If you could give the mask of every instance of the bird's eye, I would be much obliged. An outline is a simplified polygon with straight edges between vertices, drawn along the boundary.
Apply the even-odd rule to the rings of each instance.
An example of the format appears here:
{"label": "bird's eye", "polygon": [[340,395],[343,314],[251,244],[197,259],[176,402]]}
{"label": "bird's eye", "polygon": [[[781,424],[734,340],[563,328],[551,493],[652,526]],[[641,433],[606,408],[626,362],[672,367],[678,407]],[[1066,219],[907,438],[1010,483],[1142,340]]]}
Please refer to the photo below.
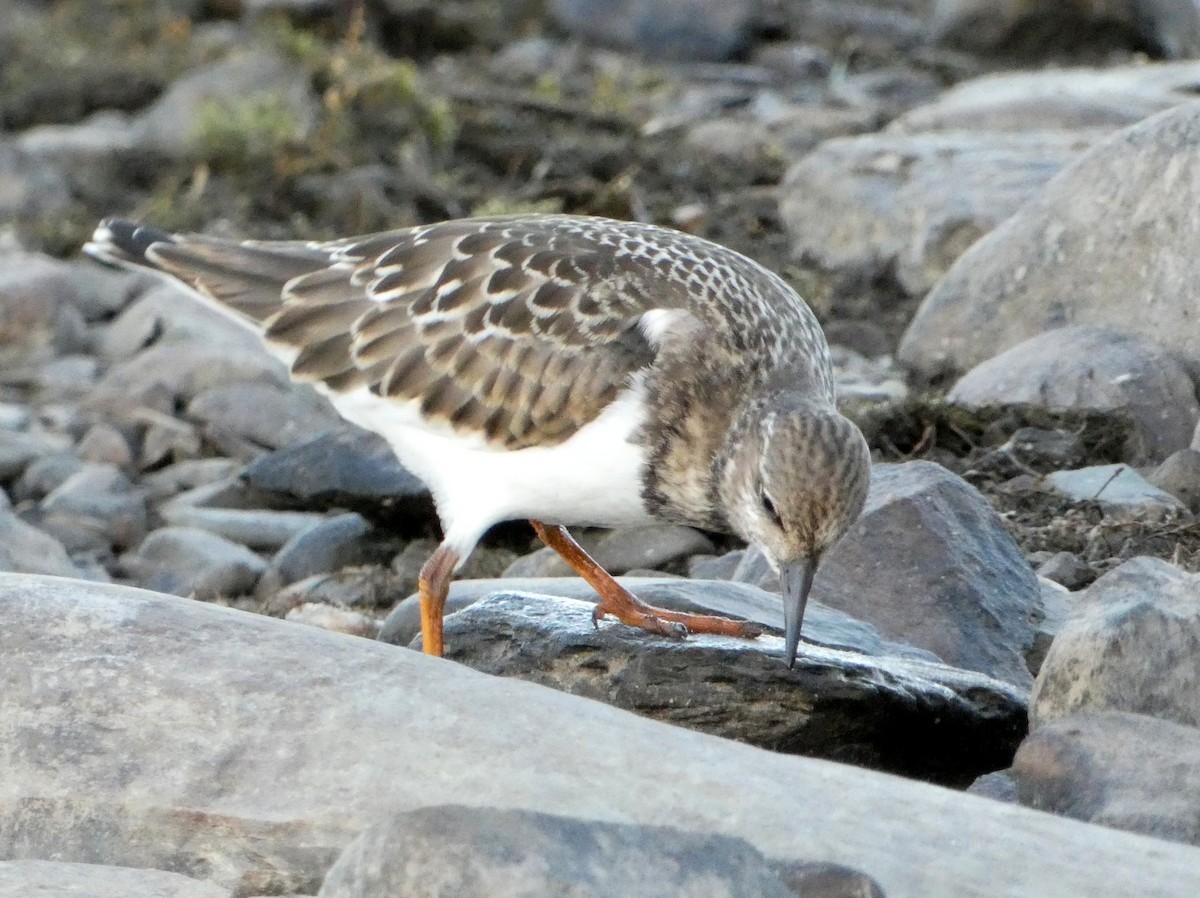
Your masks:
{"label": "bird's eye", "polygon": [[760,496],[763,509],[775,526],[782,529],[783,525],[782,519],[773,501],[765,491],[761,492]]}

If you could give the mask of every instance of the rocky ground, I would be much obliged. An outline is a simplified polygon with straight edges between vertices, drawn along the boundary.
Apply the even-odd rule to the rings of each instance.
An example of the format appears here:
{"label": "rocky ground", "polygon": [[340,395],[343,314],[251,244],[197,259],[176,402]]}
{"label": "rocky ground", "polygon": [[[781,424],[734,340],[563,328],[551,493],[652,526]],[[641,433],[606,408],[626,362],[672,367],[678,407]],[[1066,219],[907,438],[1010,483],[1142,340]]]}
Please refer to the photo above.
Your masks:
{"label": "rocky ground", "polygon": [[[884,0],[840,3],[486,1],[174,0],[108,3],[7,3],[0,19],[0,488],[0,726],[0,894],[201,895],[561,894],[600,895],[1197,895],[1200,878],[1200,509],[1198,244],[1200,15],[1189,1],[1015,5]],[[782,667],[777,580],[755,548],[678,526],[579,535],[598,560],[653,603],[745,615],[770,631],[750,644],[704,637],[673,644],[590,619],[587,590],[519,523],[493,531],[452,592],[447,664],[399,649],[416,639],[415,573],[438,539],[429,496],[377,439],[349,427],[234,326],[158,283],[81,261],[77,250],[102,215],[120,212],[170,227],[266,237],[328,237],[465,215],[519,210],[599,214],[669,224],[731,245],[784,274],[816,309],[833,344],[842,406],[867,434],[876,462],[866,513],[820,569],[796,670]]]}

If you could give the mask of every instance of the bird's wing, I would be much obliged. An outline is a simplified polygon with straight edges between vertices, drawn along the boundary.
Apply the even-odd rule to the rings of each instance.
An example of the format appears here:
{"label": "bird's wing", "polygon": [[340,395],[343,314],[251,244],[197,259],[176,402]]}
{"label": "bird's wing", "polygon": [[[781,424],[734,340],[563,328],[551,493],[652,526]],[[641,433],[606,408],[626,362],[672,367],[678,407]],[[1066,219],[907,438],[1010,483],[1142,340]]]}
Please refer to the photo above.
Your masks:
{"label": "bird's wing", "polygon": [[155,242],[143,253],[149,261],[259,324],[268,343],[293,355],[292,374],[342,392],[364,389],[397,400],[418,400],[425,415],[509,449],[562,442],[595,418],[652,360],[665,339],[697,328],[729,328],[728,317],[695,300],[709,282],[723,278],[712,262],[753,265],[725,249],[668,230],[606,220],[564,216],[517,216],[504,218],[460,220],[322,244],[223,241],[189,234]]}

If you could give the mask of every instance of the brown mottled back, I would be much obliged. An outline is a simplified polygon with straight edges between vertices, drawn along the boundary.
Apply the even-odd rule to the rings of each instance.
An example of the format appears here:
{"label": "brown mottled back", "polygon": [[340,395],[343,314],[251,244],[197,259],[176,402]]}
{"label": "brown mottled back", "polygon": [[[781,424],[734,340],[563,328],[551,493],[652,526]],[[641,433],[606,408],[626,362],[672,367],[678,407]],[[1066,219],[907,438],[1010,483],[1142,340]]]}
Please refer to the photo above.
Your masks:
{"label": "brown mottled back", "polygon": [[364,389],[399,400],[419,400],[424,414],[510,449],[561,442],[599,415],[638,372],[654,364],[656,353],[639,324],[652,309],[688,312],[709,335],[718,334],[752,366],[803,365],[825,394],[832,397],[825,342],[809,309],[781,280],[745,257],[701,239],[653,226],[582,217],[530,215],[453,221],[328,243],[226,241],[195,235],[167,235],[123,223],[108,223],[109,234],[141,233],[140,241],[113,238],[101,251],[165,270],[260,326],[269,344],[294,356],[292,374],[342,392]]}

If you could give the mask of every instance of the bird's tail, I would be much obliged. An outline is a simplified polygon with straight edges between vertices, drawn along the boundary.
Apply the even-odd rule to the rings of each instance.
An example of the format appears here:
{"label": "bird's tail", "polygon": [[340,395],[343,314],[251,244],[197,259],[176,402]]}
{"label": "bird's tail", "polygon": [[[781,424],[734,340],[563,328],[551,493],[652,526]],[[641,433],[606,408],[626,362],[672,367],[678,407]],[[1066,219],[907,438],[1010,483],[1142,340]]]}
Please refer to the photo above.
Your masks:
{"label": "bird's tail", "polygon": [[316,245],[297,242],[270,242],[230,240],[196,234],[175,234],[143,224],[117,218],[109,218],[102,221],[83,251],[101,261],[131,270],[148,270],[180,283],[209,304],[252,325],[259,325],[280,309],[284,286],[293,279],[329,265],[330,254]]}

